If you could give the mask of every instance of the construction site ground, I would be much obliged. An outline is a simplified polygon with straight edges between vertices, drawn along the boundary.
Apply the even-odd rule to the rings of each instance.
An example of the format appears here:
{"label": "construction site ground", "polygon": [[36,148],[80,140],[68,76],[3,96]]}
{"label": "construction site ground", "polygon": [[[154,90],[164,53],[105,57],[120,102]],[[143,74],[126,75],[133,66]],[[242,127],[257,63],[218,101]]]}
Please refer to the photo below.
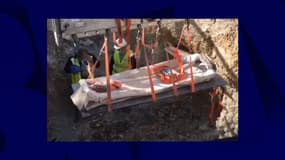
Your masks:
{"label": "construction site ground", "polygon": [[74,121],[75,111],[72,107],[76,106],[66,104],[67,106],[63,108],[61,112],[55,114],[51,117],[49,117],[49,141],[128,141],[205,141],[218,139],[218,133],[214,127],[208,127],[208,114],[210,106],[209,92],[205,91],[189,96],[175,98],[174,96],[176,102],[171,104],[155,104],[147,106],[136,106],[115,110],[109,113],[98,113],[98,114],[88,118],[79,120],[76,124]]}

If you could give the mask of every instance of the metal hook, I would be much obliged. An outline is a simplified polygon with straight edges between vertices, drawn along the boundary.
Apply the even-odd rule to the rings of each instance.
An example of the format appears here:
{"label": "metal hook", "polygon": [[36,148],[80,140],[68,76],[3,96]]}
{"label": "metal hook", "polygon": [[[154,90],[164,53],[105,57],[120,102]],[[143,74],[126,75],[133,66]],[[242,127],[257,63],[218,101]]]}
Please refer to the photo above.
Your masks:
{"label": "metal hook", "polygon": [[136,39],[139,40],[141,36],[142,25],[140,23],[139,25],[138,23],[137,28],[138,29]]}

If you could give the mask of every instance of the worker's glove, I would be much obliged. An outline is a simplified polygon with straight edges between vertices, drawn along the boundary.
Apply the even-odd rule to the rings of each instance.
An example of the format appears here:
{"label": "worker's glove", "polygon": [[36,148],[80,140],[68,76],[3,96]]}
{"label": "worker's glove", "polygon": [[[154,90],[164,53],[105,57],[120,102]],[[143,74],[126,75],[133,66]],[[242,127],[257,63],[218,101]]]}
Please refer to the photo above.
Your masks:
{"label": "worker's glove", "polygon": [[72,74],[73,73],[80,73],[81,71],[81,70],[80,66],[72,65],[71,66],[71,70],[70,68]]}

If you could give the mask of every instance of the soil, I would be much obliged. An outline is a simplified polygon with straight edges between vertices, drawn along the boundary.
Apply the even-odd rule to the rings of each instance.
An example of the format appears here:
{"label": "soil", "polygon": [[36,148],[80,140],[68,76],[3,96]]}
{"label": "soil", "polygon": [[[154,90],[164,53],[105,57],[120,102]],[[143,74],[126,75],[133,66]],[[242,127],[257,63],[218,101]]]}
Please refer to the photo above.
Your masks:
{"label": "soil", "polygon": [[74,113],[70,112],[71,108],[66,108],[66,112],[60,112],[49,117],[48,138],[49,141],[206,141],[218,139],[218,133],[216,129],[208,126],[208,113],[210,102],[208,92],[201,92],[191,96],[174,98],[176,98],[176,102],[172,104],[161,105],[155,104],[148,106],[135,106],[128,108],[119,109],[109,113],[99,113],[86,119],[82,119],[76,123],[73,122]]}

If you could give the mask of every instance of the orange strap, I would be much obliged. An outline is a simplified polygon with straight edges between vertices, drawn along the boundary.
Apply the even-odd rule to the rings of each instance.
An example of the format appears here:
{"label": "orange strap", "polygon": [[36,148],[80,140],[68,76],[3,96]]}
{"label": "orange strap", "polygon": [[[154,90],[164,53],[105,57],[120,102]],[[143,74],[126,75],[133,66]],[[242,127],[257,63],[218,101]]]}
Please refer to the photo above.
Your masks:
{"label": "orange strap", "polygon": [[108,96],[107,102],[108,106],[107,106],[108,108],[108,112],[111,112],[112,111],[111,104],[112,103],[111,96],[111,87],[110,80],[109,65],[108,50],[107,37],[105,37],[105,42],[104,40],[105,48],[104,46],[105,56],[105,68],[106,76],[107,92],[107,98]]}
{"label": "orange strap", "polygon": [[[97,61],[91,66],[91,72],[90,70],[88,78],[93,79],[91,80],[95,80],[95,75],[96,67],[98,63],[99,60],[95,60]],[[93,73],[94,73],[94,74],[93,75]]]}
{"label": "orange strap", "polygon": [[130,19],[127,19],[125,23],[126,25],[126,33],[125,34],[126,40],[128,44],[128,49],[130,49],[130,41],[131,43],[130,35],[131,21]]}
{"label": "orange strap", "polygon": [[[131,63],[130,52],[131,54],[130,43],[130,35],[131,21],[130,19],[126,19],[125,23],[126,29],[125,37],[127,42],[127,48],[128,64],[128,69],[131,69],[132,68]],[[119,35],[119,43],[123,42],[122,41],[123,35],[121,24],[121,20],[119,19],[115,19],[115,23],[116,23]],[[116,37],[114,32],[113,34],[113,40],[115,44],[116,42]]]}
{"label": "orange strap", "polygon": [[120,89],[122,87],[122,83],[118,81],[112,80],[111,81],[111,85],[118,89]]}
{"label": "orange strap", "polygon": [[137,40],[137,42],[135,50],[136,63],[136,67],[139,68],[140,62],[140,40]]}
{"label": "orange strap", "polygon": [[113,43],[116,44],[116,33],[115,32],[111,32],[114,33],[112,35],[113,39]]}
{"label": "orange strap", "polygon": [[184,25],[181,32],[179,40],[177,44],[177,47],[175,48],[179,48],[180,43],[182,39],[183,34],[185,27],[185,25]]}
{"label": "orange strap", "polygon": [[178,48],[180,43],[182,39],[184,28],[185,30],[185,25],[184,25],[181,32],[179,40],[177,44],[177,46],[174,50],[174,57],[177,61],[180,72],[180,74],[184,73],[183,62],[179,53]]}
{"label": "orange strap", "polygon": [[151,49],[152,52],[151,57],[152,55],[151,64],[153,63],[153,53],[155,53],[156,48],[157,50],[158,45],[157,38],[156,41],[154,44],[145,44],[144,39],[145,35],[145,31],[144,33],[145,29],[143,27],[142,30],[142,41],[141,39],[142,44],[144,47],[145,48]]}
{"label": "orange strap", "polygon": [[192,64],[191,59],[191,55],[190,58],[190,63],[189,61],[190,69],[190,75],[191,79],[190,84],[192,92],[193,93],[194,93],[196,89],[195,88],[195,82],[193,74]]}
{"label": "orange strap", "polygon": [[125,38],[126,36],[127,45],[127,49],[128,63],[128,68],[130,69],[132,68],[130,55],[131,51],[130,46],[131,41],[130,38],[130,34],[131,20],[129,19],[127,19],[125,23],[126,29]]}
{"label": "orange strap", "polygon": [[187,32],[186,36],[187,34],[188,44],[189,52],[193,51],[191,49],[191,44],[192,40],[189,27],[187,28]]}
{"label": "orange strap", "polygon": [[178,64],[178,69],[179,67],[180,74],[184,73],[183,61],[182,61],[181,57],[177,48],[175,48],[174,51],[174,57],[176,60]]}
{"label": "orange strap", "polygon": [[[176,48],[174,52],[176,53],[174,55],[178,62],[179,68],[180,70],[181,68],[181,74],[183,71],[183,64],[180,56],[178,50],[179,45],[182,39],[183,33],[183,32],[187,26],[187,34],[188,42],[189,52],[191,52],[191,37],[189,27],[188,23],[187,25],[186,23],[183,27],[182,31],[181,32],[179,40]],[[191,79],[190,83],[191,89],[194,94],[195,90],[195,81],[194,79],[192,66],[191,57],[190,58],[190,63],[189,61],[190,69],[190,75]]]}
{"label": "orange strap", "polygon": [[156,49],[158,47],[158,43],[152,44],[145,44],[144,37],[145,37],[144,28],[142,28],[142,40],[141,40],[143,45],[144,45],[145,48],[152,49]]}
{"label": "orange strap", "polygon": [[153,102],[156,102],[157,98],[156,99],[156,94],[154,90],[154,86],[153,83],[151,70],[149,64],[149,63],[146,52],[146,48],[144,46],[144,54],[147,67],[149,80],[150,85],[151,89],[151,93]]}
{"label": "orange strap", "polygon": [[144,47],[144,56],[147,67],[148,77],[151,91],[152,101],[155,102],[156,102],[156,96],[153,85],[152,76],[152,70],[149,66],[149,63],[146,52],[146,44],[144,42],[144,28],[142,28],[142,44]]}
{"label": "orange strap", "polygon": [[96,67],[99,62],[99,57],[100,59],[103,50],[105,46],[105,44],[104,42],[99,52],[99,56],[95,63],[95,65],[94,63],[91,67],[91,72],[90,70],[89,77],[87,77],[95,81],[95,75]]}
{"label": "orange strap", "polygon": [[121,23],[120,19],[115,19],[115,23],[116,23],[119,35],[119,39],[120,37],[119,42],[120,44],[122,41],[123,36],[121,28]]}
{"label": "orange strap", "polygon": [[166,54],[167,59],[168,63],[168,66],[171,72],[171,79],[173,86],[173,91],[175,96],[178,96],[177,88],[173,77],[173,72],[171,66],[170,68],[170,63],[169,56],[167,52],[165,52]]}
{"label": "orange strap", "polygon": [[[195,82],[193,74],[192,62],[191,61],[191,55],[190,57],[190,63],[189,61],[190,69],[190,75],[191,79],[190,84],[192,91],[193,94],[195,91]],[[189,52],[191,52],[191,36],[190,32],[189,25],[187,25],[187,36],[188,42]]]}

